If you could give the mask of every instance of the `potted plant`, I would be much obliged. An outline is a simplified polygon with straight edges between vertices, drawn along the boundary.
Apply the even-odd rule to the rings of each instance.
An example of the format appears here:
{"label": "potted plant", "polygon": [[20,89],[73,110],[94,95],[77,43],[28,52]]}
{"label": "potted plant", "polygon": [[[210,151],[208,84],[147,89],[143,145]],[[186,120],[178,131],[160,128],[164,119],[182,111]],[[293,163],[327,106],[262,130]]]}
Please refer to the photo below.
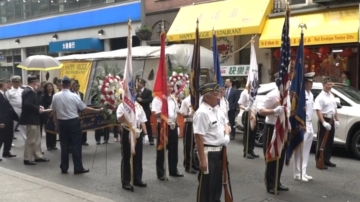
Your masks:
{"label": "potted plant", "polygon": [[151,40],[152,33],[152,29],[151,29],[145,25],[137,28],[136,27],[135,33],[138,38],[143,41]]}

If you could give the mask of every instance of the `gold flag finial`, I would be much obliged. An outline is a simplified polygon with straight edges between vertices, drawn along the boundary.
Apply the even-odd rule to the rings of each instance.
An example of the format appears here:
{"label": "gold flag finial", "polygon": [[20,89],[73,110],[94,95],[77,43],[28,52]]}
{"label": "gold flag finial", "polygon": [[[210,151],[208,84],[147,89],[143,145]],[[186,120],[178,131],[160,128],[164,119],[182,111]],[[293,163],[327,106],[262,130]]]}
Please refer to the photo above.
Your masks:
{"label": "gold flag finial", "polygon": [[301,28],[301,33],[303,33],[303,30],[306,29],[307,29],[307,25],[304,23],[300,23],[298,27]]}

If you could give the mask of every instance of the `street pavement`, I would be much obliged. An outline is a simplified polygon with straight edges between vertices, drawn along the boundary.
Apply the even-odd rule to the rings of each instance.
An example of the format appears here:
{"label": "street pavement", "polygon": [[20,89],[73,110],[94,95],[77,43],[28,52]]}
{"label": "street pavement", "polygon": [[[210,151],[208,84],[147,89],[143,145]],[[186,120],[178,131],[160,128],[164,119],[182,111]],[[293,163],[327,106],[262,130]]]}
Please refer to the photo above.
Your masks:
{"label": "street pavement", "polygon": [[[135,187],[134,193],[121,189],[120,166],[121,155],[119,143],[114,143],[111,136],[110,144],[95,146],[94,132],[88,132],[88,142],[91,146],[83,147],[83,157],[84,167],[90,169],[90,173],[81,175],[73,175],[72,162],[68,174],[61,174],[59,167],[60,163],[60,150],[54,151],[45,151],[45,138],[43,136],[42,147],[45,152],[45,157],[52,160],[48,163],[40,163],[35,166],[23,166],[23,141],[19,134],[15,134],[19,139],[14,140],[15,146],[11,151],[19,157],[11,159],[4,159],[0,164],[0,182],[13,187],[13,195],[20,194],[25,190],[13,186],[7,181],[12,179],[4,176],[3,168],[21,173],[39,180],[46,180],[45,186],[39,182],[32,186],[40,186],[45,187],[33,190],[33,194],[37,197],[49,198],[62,197],[61,193],[52,195],[45,188],[47,183],[52,183],[100,197],[119,202],[185,202],[196,201],[197,181],[197,175],[185,173],[182,164],[182,139],[179,139],[179,159],[178,170],[186,175],[182,178],[169,177],[169,181],[165,182],[159,181],[156,176],[155,165],[155,146],[144,145],[143,158],[143,180],[148,184],[147,188]],[[279,197],[267,194],[264,184],[264,169],[265,163],[262,153],[262,148],[256,148],[255,152],[261,156],[259,159],[247,160],[242,157],[242,134],[236,134],[236,140],[230,142],[228,153],[231,182],[234,198],[234,202],[265,202],[269,201],[294,202],[308,201],[313,202],[351,202],[360,201],[359,189],[360,185],[360,170],[359,161],[353,158],[342,148],[336,148],[332,160],[338,167],[323,171],[315,169],[314,153],[310,155],[308,174],[315,178],[311,181],[306,183],[293,180],[293,166],[285,167],[281,178],[281,183],[290,188],[290,192],[280,192]],[[20,200],[1,200],[5,193],[0,191],[0,201],[22,201]],[[5,197],[10,195],[11,188],[7,188]],[[105,201],[100,198],[87,201]],[[16,177],[16,173],[9,176]],[[22,200],[29,196],[28,193]],[[81,196],[76,198],[81,200]]]}

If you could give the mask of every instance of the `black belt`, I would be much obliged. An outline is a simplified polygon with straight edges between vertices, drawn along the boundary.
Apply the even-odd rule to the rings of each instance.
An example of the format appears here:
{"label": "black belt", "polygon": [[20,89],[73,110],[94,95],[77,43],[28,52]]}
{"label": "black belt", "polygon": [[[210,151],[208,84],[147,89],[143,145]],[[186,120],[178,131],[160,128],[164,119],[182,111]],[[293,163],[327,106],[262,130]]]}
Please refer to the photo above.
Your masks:
{"label": "black belt", "polygon": [[205,147],[220,147],[222,145],[218,146],[212,145],[204,144]]}

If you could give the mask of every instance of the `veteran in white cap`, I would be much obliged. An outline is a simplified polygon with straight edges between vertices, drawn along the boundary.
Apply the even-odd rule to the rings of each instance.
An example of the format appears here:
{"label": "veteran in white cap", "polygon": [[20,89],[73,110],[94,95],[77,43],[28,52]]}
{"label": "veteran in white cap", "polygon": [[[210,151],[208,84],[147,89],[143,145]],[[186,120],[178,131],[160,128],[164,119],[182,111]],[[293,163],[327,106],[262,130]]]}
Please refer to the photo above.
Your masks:
{"label": "veteran in white cap", "polygon": [[[312,119],[314,103],[314,97],[311,91],[315,74],[314,72],[309,72],[304,75],[305,83],[306,113],[306,132],[304,133],[303,148],[302,150],[299,149],[294,151],[294,179],[297,180],[301,181],[306,182],[313,179],[311,176],[307,175],[307,167],[310,151],[312,144],[314,132],[312,123]],[[302,159],[301,157],[302,154]]]}
{"label": "veteran in white cap", "polygon": [[[16,75],[14,77],[13,75],[10,79],[12,83],[12,87],[8,90],[5,92],[6,96],[17,115],[20,117],[22,109],[22,97],[21,97],[23,90],[20,86],[21,84],[21,77]],[[25,142],[26,139],[25,126],[23,125],[19,125],[18,128]],[[14,131],[17,124],[16,120],[15,122],[14,120]]]}

